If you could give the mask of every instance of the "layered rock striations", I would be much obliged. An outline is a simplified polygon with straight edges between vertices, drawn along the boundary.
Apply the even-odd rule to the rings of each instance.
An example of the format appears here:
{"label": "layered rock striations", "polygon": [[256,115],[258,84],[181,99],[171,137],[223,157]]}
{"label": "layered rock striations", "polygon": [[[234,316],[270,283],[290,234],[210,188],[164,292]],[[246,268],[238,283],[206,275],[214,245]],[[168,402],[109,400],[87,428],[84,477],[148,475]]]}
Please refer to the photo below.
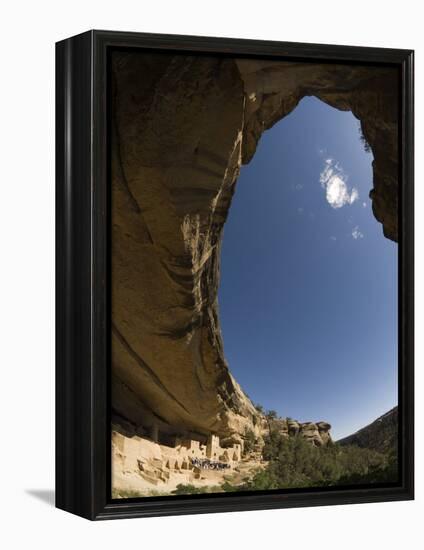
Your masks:
{"label": "layered rock striations", "polygon": [[[373,152],[374,187],[371,191],[374,215],[382,223],[385,236],[397,240],[397,74],[394,69],[353,66],[242,60],[219,57],[114,52],[112,62],[112,382],[114,413],[128,420],[139,429],[156,437],[160,434],[186,433],[194,438],[216,432],[227,445],[239,441],[247,429],[260,433],[261,417],[230,373],[224,355],[217,300],[221,236],[241,166],[251,160],[262,133],[293,110],[304,96],[314,95],[335,108],[352,111],[361,121],[363,133]],[[316,437],[316,429],[310,428],[311,437]]]}

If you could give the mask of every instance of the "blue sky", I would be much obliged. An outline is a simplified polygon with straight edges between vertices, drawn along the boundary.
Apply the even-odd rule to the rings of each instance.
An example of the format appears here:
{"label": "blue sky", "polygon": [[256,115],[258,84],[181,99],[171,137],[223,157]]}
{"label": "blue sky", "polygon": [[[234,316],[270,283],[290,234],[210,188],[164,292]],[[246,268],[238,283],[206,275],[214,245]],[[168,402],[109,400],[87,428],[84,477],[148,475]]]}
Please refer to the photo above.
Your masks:
{"label": "blue sky", "polygon": [[301,421],[325,420],[331,423],[333,437],[337,439],[354,432],[397,404],[397,245],[384,237],[381,226],[373,217],[368,193],[372,186],[372,154],[365,152],[359,138],[358,122],[350,112],[337,111],[315,98],[304,98],[295,110],[263,135],[252,162],[242,168],[224,232],[222,252],[219,303],[225,354],[232,373],[254,402]]}

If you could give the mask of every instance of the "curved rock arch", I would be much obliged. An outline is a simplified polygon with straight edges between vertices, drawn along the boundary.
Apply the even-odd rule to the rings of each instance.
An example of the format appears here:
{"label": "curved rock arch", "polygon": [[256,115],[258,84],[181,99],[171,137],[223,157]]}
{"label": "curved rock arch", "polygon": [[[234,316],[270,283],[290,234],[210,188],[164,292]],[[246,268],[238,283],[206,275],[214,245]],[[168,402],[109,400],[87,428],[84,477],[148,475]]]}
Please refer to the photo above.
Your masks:
{"label": "curved rock arch", "polygon": [[217,298],[221,234],[230,206],[241,165],[250,162],[262,133],[293,110],[303,97],[313,95],[337,109],[350,110],[361,122],[363,133],[373,152],[373,188],[370,193],[374,213],[388,239],[397,240],[397,167],[398,77],[395,69],[346,65],[301,63],[216,57],[115,52],[112,65],[113,128],[112,147],[112,403],[115,411],[137,425],[156,425],[164,433],[218,434],[225,440],[239,440],[246,427],[254,428],[255,409],[232,376],[225,361],[219,323]]}

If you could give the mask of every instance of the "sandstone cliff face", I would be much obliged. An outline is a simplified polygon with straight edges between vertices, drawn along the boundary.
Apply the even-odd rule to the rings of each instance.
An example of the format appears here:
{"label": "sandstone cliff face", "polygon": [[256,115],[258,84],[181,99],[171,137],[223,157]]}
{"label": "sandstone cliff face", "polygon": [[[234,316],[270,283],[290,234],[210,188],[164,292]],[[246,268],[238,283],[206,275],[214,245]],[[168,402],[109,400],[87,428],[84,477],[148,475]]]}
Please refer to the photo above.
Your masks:
{"label": "sandstone cliff face", "polygon": [[257,412],[230,373],[225,360],[219,322],[217,298],[221,234],[230,206],[240,168],[252,158],[262,133],[293,110],[304,95],[314,95],[336,108],[352,111],[361,121],[363,132],[373,151],[374,187],[371,193],[374,213],[387,237],[397,240],[397,73],[391,69],[372,69],[356,66],[305,64],[161,54],[155,55],[115,52],[112,64],[112,321],[112,398],[114,411],[142,429],[165,433],[218,434],[224,442],[238,441],[247,428],[260,432]]}
{"label": "sandstone cliff face", "polygon": [[315,446],[327,446],[332,440],[330,432],[331,426],[329,423],[322,421],[314,423],[315,422],[298,422],[297,420],[287,419],[289,420],[280,419],[273,422],[273,426],[285,437],[293,437],[300,436],[302,437]]}

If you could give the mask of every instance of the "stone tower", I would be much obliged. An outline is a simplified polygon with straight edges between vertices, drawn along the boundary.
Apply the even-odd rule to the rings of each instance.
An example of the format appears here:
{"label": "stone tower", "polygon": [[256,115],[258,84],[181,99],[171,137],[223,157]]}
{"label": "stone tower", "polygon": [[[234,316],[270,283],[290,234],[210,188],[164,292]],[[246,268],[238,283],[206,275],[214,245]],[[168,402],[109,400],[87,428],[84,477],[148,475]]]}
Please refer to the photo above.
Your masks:
{"label": "stone tower", "polygon": [[206,451],[206,455],[209,459],[214,460],[218,460],[220,452],[220,446],[219,437],[216,435],[211,434],[208,438],[207,443]]}

